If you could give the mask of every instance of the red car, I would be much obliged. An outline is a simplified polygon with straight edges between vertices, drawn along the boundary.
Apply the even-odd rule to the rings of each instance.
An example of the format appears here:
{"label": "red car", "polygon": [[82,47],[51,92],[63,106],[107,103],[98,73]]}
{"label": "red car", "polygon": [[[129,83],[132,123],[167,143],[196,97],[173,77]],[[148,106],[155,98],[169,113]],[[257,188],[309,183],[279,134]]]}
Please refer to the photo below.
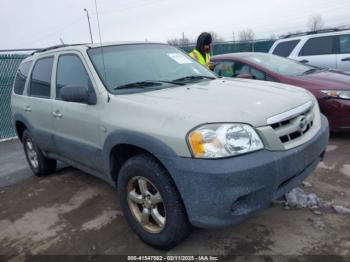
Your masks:
{"label": "red car", "polygon": [[247,78],[259,80],[279,82],[304,88],[313,93],[318,100],[321,112],[326,115],[330,123],[330,128],[332,132],[350,131],[350,74],[343,72],[338,72],[326,69],[317,68],[302,64],[293,60],[265,53],[233,53],[229,54],[219,55],[212,57],[212,61],[215,66],[213,71],[220,76],[225,77],[230,77]]}

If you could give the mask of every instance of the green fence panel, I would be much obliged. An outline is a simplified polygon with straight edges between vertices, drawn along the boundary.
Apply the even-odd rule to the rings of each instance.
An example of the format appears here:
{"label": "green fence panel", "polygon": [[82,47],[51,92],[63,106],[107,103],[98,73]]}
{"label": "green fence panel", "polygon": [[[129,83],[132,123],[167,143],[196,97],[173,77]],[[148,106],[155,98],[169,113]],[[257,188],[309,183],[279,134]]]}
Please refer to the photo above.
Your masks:
{"label": "green fence panel", "polygon": [[12,124],[12,121],[10,105],[10,99],[13,82],[19,65],[22,60],[26,57],[26,55],[10,54],[0,55],[0,141],[4,139],[10,138],[16,136],[15,130]]}
{"label": "green fence panel", "polygon": [[[274,40],[258,40],[260,41],[250,42],[226,42],[214,43],[212,46],[212,51],[213,55],[241,52],[268,52],[274,42]],[[187,45],[185,46],[180,46],[181,49],[188,53],[192,51],[195,46],[196,45]]]}

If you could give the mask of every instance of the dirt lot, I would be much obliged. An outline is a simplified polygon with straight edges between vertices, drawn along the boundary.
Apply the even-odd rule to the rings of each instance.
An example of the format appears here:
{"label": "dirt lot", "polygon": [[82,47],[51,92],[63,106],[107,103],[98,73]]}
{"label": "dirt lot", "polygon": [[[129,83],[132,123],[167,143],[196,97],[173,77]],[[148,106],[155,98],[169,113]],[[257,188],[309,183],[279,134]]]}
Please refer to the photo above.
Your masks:
{"label": "dirt lot", "polygon": [[[24,158],[20,144],[15,141],[0,143],[0,253],[8,258],[23,254],[160,254],[164,254],[144,244],[128,227],[118,206],[118,200],[114,189],[102,181],[69,167],[63,167],[53,175],[46,178],[38,178],[31,175]],[[316,212],[309,209],[286,208],[276,205],[240,224],[223,230],[209,230],[195,229],[192,235],[183,243],[166,254],[255,255],[342,255],[341,260],[350,259],[350,215],[339,214],[331,210],[320,210]],[[333,201],[339,205],[350,207],[350,135],[332,136],[325,160],[308,180],[312,186],[303,189],[309,192],[313,192],[326,201]]]}

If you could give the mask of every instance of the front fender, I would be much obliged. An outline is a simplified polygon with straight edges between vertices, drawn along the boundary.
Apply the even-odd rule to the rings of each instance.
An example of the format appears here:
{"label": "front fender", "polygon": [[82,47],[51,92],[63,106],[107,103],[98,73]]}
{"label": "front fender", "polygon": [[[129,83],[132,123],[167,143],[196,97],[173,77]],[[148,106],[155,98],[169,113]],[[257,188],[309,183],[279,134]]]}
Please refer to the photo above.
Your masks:
{"label": "front fender", "polygon": [[145,134],[134,131],[126,130],[118,130],[110,133],[107,137],[104,143],[102,151],[102,155],[104,160],[105,169],[109,175],[111,172],[111,162],[110,155],[113,148],[118,145],[125,144],[135,146],[140,148],[152,154],[166,167],[167,160],[173,158],[177,156],[174,150],[167,145],[163,142],[156,138]]}

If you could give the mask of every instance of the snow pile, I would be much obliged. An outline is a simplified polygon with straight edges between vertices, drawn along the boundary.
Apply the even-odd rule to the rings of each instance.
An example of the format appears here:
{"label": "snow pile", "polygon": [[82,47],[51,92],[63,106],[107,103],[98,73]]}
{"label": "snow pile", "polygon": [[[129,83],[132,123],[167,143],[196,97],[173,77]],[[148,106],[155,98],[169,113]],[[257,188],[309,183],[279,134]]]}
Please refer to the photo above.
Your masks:
{"label": "snow pile", "polygon": [[[325,201],[320,198],[315,194],[306,192],[300,187],[297,187],[292,190],[284,195],[284,198],[277,200],[273,202],[274,204],[281,205],[285,207],[285,209],[294,208],[308,208],[312,210],[314,214],[318,215],[322,214],[321,210],[327,212],[335,212],[339,214],[350,215],[350,208],[345,207],[340,205],[335,205],[333,202]],[[311,187],[312,185],[308,182],[304,181],[302,185],[305,187]]]}
{"label": "snow pile", "polygon": [[306,192],[302,189],[298,187],[285,194],[286,205],[291,207],[302,208],[311,208],[319,206],[320,202],[320,200],[315,193],[308,193]]}

